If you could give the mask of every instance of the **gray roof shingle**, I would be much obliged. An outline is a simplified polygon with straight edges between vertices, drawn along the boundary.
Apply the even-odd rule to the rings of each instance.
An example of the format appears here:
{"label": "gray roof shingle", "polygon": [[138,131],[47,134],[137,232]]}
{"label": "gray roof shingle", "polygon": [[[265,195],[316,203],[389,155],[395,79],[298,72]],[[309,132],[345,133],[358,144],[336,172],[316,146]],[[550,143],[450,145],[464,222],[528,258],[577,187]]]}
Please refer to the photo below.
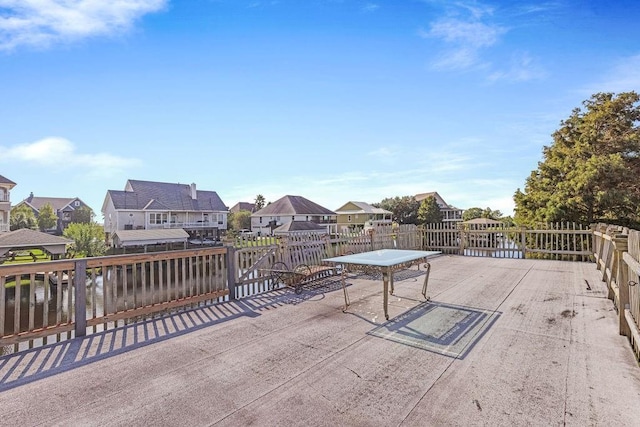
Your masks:
{"label": "gray roof shingle", "polygon": [[0,234],[0,247],[8,247],[10,246],[17,247],[48,245],[57,244],[70,244],[74,242],[73,240],[25,228]]}
{"label": "gray roof shingle", "polygon": [[208,191],[196,190],[196,199],[191,198],[191,185],[181,184],[133,180],[129,180],[126,186],[133,191],[108,190],[108,194],[113,202],[115,209],[150,210],[193,211],[228,211],[227,207],[215,191]]}
{"label": "gray roof shingle", "polygon": [[16,183],[12,181],[1,175],[0,176],[0,184],[7,184],[12,187],[16,185]]}
{"label": "gray roof shingle", "polygon": [[314,231],[326,231],[326,226],[319,225],[315,223],[308,221],[290,221],[274,229],[274,233],[287,233],[291,232]]}
{"label": "gray roof shingle", "polygon": [[39,211],[44,205],[48,204],[56,211],[63,209],[68,206],[70,206],[73,201],[78,198],[68,198],[46,197],[35,197],[31,196],[22,202],[27,203],[34,208]]}
{"label": "gray roof shingle", "polygon": [[313,202],[301,196],[286,195],[253,214],[252,216],[295,215],[331,215],[335,216],[336,213]]}

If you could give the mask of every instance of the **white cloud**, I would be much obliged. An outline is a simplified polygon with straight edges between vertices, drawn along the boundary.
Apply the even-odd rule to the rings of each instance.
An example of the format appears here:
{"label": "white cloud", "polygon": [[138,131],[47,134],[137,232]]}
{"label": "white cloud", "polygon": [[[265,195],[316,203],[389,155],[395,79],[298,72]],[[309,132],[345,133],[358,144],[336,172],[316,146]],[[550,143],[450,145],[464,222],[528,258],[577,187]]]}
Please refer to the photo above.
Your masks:
{"label": "white cloud", "polygon": [[616,93],[632,91],[633,90],[637,91],[640,86],[640,54],[618,60],[611,70],[603,77],[601,81],[595,83],[586,88],[584,92],[588,95],[599,92],[612,92]]}
{"label": "white cloud", "polygon": [[387,160],[396,156],[396,151],[394,148],[390,147],[381,147],[374,150],[367,152],[366,155],[371,157],[378,158],[383,160],[387,159]]}
{"label": "white cloud", "polygon": [[166,6],[168,0],[0,0],[0,50],[12,50],[19,46],[46,47],[55,42],[67,42],[94,36],[109,36],[126,31],[143,15],[161,10]]}
{"label": "white cloud", "polygon": [[128,169],[141,165],[140,160],[115,156],[107,153],[84,154],[78,153],[75,146],[69,141],[63,138],[53,137],[48,137],[32,143],[20,144],[9,148],[0,146],[0,164],[5,163],[23,162],[25,166],[44,167],[51,171],[80,173],[96,177],[114,176]]}
{"label": "white cloud", "polygon": [[432,24],[428,35],[432,37],[440,38],[447,42],[461,44],[470,48],[477,48],[490,46],[495,44],[501,34],[506,30],[498,26],[485,24],[480,22],[468,22],[455,19],[443,19]]}
{"label": "white cloud", "polygon": [[363,6],[362,10],[365,12],[373,12],[377,11],[380,7],[378,4],[372,3],[367,3]]}
{"label": "white cloud", "polygon": [[520,53],[512,55],[510,66],[506,71],[495,71],[489,75],[488,80],[492,82],[503,80],[511,82],[520,82],[546,78],[547,73],[530,57],[529,53]]}
{"label": "white cloud", "polygon": [[501,26],[489,24],[474,20],[468,21],[458,19],[446,18],[437,21],[431,24],[429,31],[420,31],[419,35],[424,38],[435,38],[440,39],[452,47],[444,52],[433,64],[435,68],[442,69],[463,69],[472,67],[481,63],[479,54],[481,50],[494,45],[507,30]]}

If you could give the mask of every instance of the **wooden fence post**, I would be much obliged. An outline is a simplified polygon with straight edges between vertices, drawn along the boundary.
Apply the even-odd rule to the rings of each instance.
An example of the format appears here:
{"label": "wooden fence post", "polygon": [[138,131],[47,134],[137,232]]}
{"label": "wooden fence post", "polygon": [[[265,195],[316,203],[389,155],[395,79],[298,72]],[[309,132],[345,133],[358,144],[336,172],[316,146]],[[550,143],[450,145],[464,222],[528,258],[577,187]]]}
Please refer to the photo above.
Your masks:
{"label": "wooden fence post", "polygon": [[466,230],[463,225],[460,229],[459,238],[460,239],[459,246],[459,255],[464,255],[464,251],[466,236]]}
{"label": "wooden fence post", "polygon": [[370,237],[370,242],[372,252],[374,249],[375,251],[374,242],[374,237],[375,229],[371,228],[368,231],[368,233]]}
{"label": "wooden fence post", "polygon": [[526,259],[527,257],[527,251],[526,232],[526,227],[522,226],[521,228],[520,226],[520,235],[522,247],[522,259]]}
{"label": "wooden fence post", "polygon": [[[87,321],[86,312],[86,269],[87,263],[86,259],[80,259],[76,261],[75,260],[73,282],[73,287],[75,295],[74,301],[74,327],[75,337],[81,337],[86,336]],[[58,286],[62,286],[62,277],[61,274],[58,278]]]}
{"label": "wooden fence post", "polygon": [[619,335],[630,336],[630,329],[625,317],[625,311],[629,303],[629,284],[628,269],[625,262],[623,260],[623,254],[628,251],[628,235],[618,234],[613,237],[612,241],[614,248],[614,264],[617,268],[616,277],[618,288],[619,299],[618,304]]}
{"label": "wooden fence post", "polygon": [[227,252],[226,251],[227,271],[227,280],[229,291],[229,300],[236,300],[236,284],[235,280],[238,275],[236,270],[237,266],[235,262],[235,248],[232,245],[226,246]]}

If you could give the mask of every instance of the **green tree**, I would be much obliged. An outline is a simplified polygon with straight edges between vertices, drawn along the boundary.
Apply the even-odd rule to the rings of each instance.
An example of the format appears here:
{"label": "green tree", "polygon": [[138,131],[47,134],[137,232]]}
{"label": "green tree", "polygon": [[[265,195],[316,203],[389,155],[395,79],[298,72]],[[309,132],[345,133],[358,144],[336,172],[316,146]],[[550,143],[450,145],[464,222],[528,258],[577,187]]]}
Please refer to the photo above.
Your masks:
{"label": "green tree", "polygon": [[34,231],[37,227],[37,220],[33,211],[30,207],[25,204],[21,204],[11,209],[10,214],[10,230],[12,231],[24,228],[33,229]]}
{"label": "green tree", "polygon": [[499,220],[504,216],[500,210],[493,210],[488,207],[483,209],[478,207],[473,207],[464,211],[462,217],[463,221],[467,221],[478,218],[485,218]]}
{"label": "green tree", "polygon": [[443,215],[438,205],[436,200],[434,196],[429,196],[422,201],[418,210],[418,220],[421,224],[436,223],[442,222]]}
{"label": "green tree", "polygon": [[99,224],[93,222],[91,223],[72,223],[63,231],[63,236],[73,240],[74,242],[72,249],[76,256],[93,257],[103,255],[106,251],[106,245],[104,239],[104,228]]}
{"label": "green tree", "polygon": [[236,231],[244,229],[251,229],[251,212],[247,210],[239,210],[241,211],[231,213],[229,214],[228,223],[230,230],[234,230]]}
{"label": "green tree", "polygon": [[39,229],[42,231],[56,227],[58,218],[51,204],[47,203],[40,208],[39,214],[37,220]]}
{"label": "green tree", "polygon": [[74,223],[87,223],[87,224],[92,222],[94,217],[94,213],[92,209],[86,206],[82,206],[77,209],[71,212],[71,222]]}
{"label": "green tree", "polygon": [[416,201],[413,196],[407,196],[399,197],[397,196],[393,198],[385,198],[379,203],[371,204],[374,206],[393,212],[393,220],[399,224],[418,224],[418,210],[420,206],[420,202]]}
{"label": "green tree", "polygon": [[254,204],[255,202],[255,211],[259,210],[265,207],[265,199],[263,195],[262,194],[258,194],[255,199]]}
{"label": "green tree", "polygon": [[501,219],[503,215],[500,210],[492,210],[491,208],[487,207],[482,212],[481,217],[484,218],[492,219],[497,220]]}
{"label": "green tree", "polygon": [[478,218],[482,218],[483,209],[478,207],[471,207],[473,208],[466,209],[463,213],[462,217],[463,221],[467,221],[472,220]]}
{"label": "green tree", "polygon": [[633,225],[639,223],[640,207],[640,116],[639,95],[633,91],[617,94],[599,92],[583,103],[584,109],[574,109],[570,117],[561,123],[560,128],[553,133],[553,144],[543,147],[543,159],[526,180],[524,191],[518,189],[514,195],[515,207],[515,222],[522,224],[541,222],[572,221],[587,224],[600,220],[620,223],[624,225]]}

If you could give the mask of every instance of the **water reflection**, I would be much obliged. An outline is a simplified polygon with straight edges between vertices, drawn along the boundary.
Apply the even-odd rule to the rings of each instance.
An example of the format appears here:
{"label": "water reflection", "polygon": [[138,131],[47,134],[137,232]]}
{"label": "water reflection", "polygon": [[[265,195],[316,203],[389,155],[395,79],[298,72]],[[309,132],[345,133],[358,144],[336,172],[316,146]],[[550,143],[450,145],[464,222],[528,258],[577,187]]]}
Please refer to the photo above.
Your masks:
{"label": "water reflection", "polygon": [[[69,301],[71,288],[65,284],[60,285],[60,293],[56,287],[42,280],[36,280],[33,286],[25,285],[7,288],[5,292],[5,313],[4,336],[15,332],[16,309],[17,299],[19,302],[19,333],[30,329],[30,310],[32,301],[31,292],[33,292],[33,327],[37,329],[44,327],[68,322],[73,308],[73,295],[71,295],[71,311]],[[87,300],[87,317],[92,314],[92,301]],[[96,282],[95,290],[102,294],[102,280]],[[102,298],[96,300],[96,305],[100,304],[101,309]],[[88,290],[92,283],[88,280]],[[58,318],[58,306],[60,309]],[[18,292],[18,298],[15,297]]]}
{"label": "water reflection", "polygon": [[[90,319],[112,313],[173,300],[225,288],[226,284],[226,274],[223,270],[204,268],[197,274],[190,271],[183,275],[182,270],[166,270],[135,268],[108,267],[104,269],[105,279],[102,274],[96,275],[90,273],[86,281],[86,318]],[[74,300],[73,287],[68,285],[68,280],[56,286],[44,280],[35,280],[32,285],[7,288],[5,294],[5,321],[3,335],[13,334],[15,330],[15,320],[19,317],[19,332],[70,322],[74,315]],[[33,307],[33,324],[30,325],[30,307]],[[20,302],[16,313],[16,301]]]}

